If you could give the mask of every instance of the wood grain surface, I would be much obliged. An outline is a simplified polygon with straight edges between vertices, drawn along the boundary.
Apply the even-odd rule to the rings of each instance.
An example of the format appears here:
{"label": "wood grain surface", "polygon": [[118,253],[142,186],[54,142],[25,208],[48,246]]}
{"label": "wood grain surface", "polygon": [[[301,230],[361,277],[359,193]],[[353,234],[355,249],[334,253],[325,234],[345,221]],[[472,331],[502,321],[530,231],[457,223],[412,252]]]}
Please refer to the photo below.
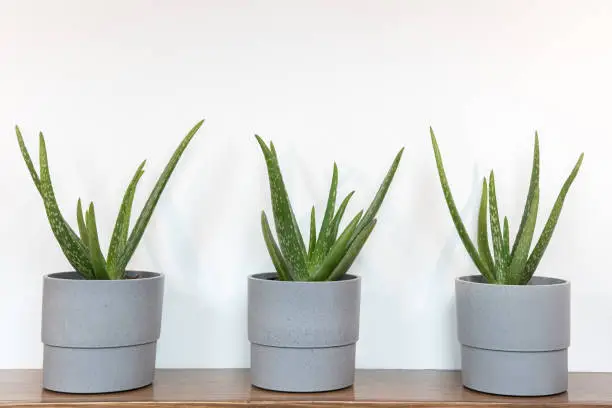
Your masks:
{"label": "wood grain surface", "polygon": [[502,397],[474,392],[462,387],[459,372],[449,371],[375,370],[358,370],[354,387],[338,391],[313,394],[290,394],[267,391],[251,387],[247,369],[187,369],[157,370],[154,385],[137,390],[112,394],[90,395],[77,395],[63,394],[46,391],[41,388],[41,372],[37,370],[0,370],[0,406],[29,407],[128,407],[132,408],[173,407],[191,407],[238,408],[243,406],[256,407],[321,407],[330,408],[342,406],[356,408],[374,407],[378,408],[393,407],[503,407],[507,406],[534,407],[571,407],[612,406],[612,373],[570,373],[570,386],[567,393],[549,397],[527,398]]}

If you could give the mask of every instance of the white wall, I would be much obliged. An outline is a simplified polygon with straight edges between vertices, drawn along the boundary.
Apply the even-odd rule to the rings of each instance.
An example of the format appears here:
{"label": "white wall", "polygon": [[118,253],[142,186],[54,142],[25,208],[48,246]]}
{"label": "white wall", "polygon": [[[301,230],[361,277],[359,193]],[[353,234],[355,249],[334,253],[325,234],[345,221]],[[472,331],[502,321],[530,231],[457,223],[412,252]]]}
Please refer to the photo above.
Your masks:
{"label": "white wall", "polygon": [[39,338],[42,275],[69,268],[50,231],[41,204],[18,150],[12,127],[19,123],[32,150],[37,151],[36,132],[45,131],[52,173],[61,206],[72,222],[77,197],[96,202],[102,237],[107,241],[125,187],[140,159],[150,159],[135,205],[138,211],[176,143],[199,118],[207,120],[173,177],[130,267],[167,273],[164,319],[158,357],[159,367],[248,367],[246,328],[246,275],[272,269],[259,229],[259,211],[270,206],[264,163],[253,133],[275,141],[298,220],[306,226],[310,204],[324,205],[333,159],[340,165],[340,192],[357,191],[351,212],[367,205],[398,148],[407,147],[402,163],[379,217],[379,223],[353,271],[363,276],[362,324],[357,366],[385,368],[458,368],[459,360],[454,324],[453,278],[475,271],[454,230],[438,182],[427,126],[436,131],[456,199],[464,217],[474,226],[480,178],[495,167],[502,212],[509,215],[513,232],[519,222],[528,183],[534,130],[540,131],[542,157],[540,229],[561,185],[581,151],[585,151],[585,163],[567,199],[558,227],[537,274],[571,279],[573,297],[571,370],[612,371],[612,278],[609,260],[612,195],[610,188],[612,114],[612,1],[515,1],[352,1],[36,1],[12,0],[0,2],[0,190],[2,194],[0,217],[0,368],[41,367],[43,353]]}

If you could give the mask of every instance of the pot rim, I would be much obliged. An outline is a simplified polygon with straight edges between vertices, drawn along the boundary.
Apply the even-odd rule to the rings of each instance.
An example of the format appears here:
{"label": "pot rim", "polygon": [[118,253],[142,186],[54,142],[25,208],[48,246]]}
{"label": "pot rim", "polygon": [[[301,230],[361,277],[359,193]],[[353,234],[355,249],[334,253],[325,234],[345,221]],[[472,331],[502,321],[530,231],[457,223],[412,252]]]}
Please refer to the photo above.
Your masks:
{"label": "pot rim", "polygon": [[[131,283],[164,279],[165,275],[162,273],[139,270],[128,270],[125,272],[142,273],[150,274],[150,276],[133,279],[120,279],[110,280],[88,279],[83,278],[74,270],[72,271],[67,271],[50,273],[43,276],[43,280],[70,282],[78,282],[84,284],[103,284],[101,283],[112,284],[118,282],[122,282]],[[70,274],[77,274],[80,278],[75,278],[68,276]]]}
{"label": "pot rim", "polygon": [[480,282],[469,279],[472,278],[480,278],[484,279],[483,275],[477,274],[471,275],[466,275],[455,278],[455,281],[462,284],[473,285],[481,285],[495,287],[511,287],[520,288],[518,287],[526,288],[526,290],[534,290],[534,288],[555,287],[570,286],[570,281],[568,280],[554,277],[540,276],[533,276],[542,279],[549,280],[551,283],[545,283],[528,285],[506,284],[494,284],[486,282]]}
{"label": "pot rim", "polygon": [[260,282],[265,282],[269,284],[278,285],[344,285],[359,282],[361,281],[361,277],[356,275],[348,274],[343,275],[342,280],[330,281],[283,281],[270,279],[270,277],[278,276],[276,272],[268,272],[264,273],[251,274],[247,277],[249,281]]}

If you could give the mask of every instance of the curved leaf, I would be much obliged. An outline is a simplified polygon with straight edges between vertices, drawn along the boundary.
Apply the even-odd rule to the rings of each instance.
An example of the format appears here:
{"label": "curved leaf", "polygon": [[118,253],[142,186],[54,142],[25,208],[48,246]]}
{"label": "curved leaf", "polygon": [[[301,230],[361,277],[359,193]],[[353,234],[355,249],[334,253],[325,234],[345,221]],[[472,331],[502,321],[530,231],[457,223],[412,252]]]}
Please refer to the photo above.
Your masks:
{"label": "curved leaf", "polygon": [[190,142],[202,125],[204,121],[202,120],[195,125],[184,138],[179,145],[170,159],[156,183],[150,195],[147,200],[141,213],[137,220],[126,244],[118,259],[115,264],[116,268],[120,271],[125,269],[129,261],[133,255],[142,237],[159,199],[173,172],[180,158]]}
{"label": "curved leaf", "polygon": [[271,195],[273,212],[277,235],[282,253],[288,264],[289,264],[295,280],[308,280],[309,276],[306,258],[306,253],[302,237],[296,222],[278,163],[275,152],[268,148],[262,139],[256,135],[257,140],[265,157],[268,173]]}
{"label": "curved leaf", "polygon": [[369,225],[370,221],[374,219],[385,197],[393,179],[400,162],[404,149],[405,148],[401,148],[395,157],[373,200],[366,211],[357,228],[353,240],[354,240],[359,233]]}
{"label": "curved leaf", "polygon": [[262,230],[265,242],[269,253],[276,270],[279,280],[284,281],[293,280],[291,271],[275,241],[270,228],[265,212],[262,210],[261,220]]}
{"label": "curved leaf", "polygon": [[90,279],[93,277],[93,268],[89,258],[88,250],[80,239],[65,220],[62,215],[55,197],[49,171],[46,148],[43,134],[41,132],[39,136],[40,174],[40,190],[49,222],[53,233],[63,252],[69,262],[74,269],[83,276]]}
{"label": "curved leaf", "polygon": [[480,257],[465,228],[453,199],[445,172],[439,148],[432,128],[430,126],[430,134],[436,162],[440,181],[446,202],[452,219],[460,238],[469,255],[480,272],[488,282],[494,282],[495,278],[488,269],[485,263]]}
{"label": "curved leaf", "polygon": [[331,236],[332,242],[336,242],[338,231],[339,231],[339,227],[347,206],[355,191],[351,191],[345,198],[341,203],[336,213],[332,222],[333,227],[332,228],[332,234]]}
{"label": "curved leaf", "polygon": [[522,285],[528,283],[535,271],[549,243],[557,223],[566,196],[573,182],[577,175],[583,160],[584,153],[582,153],[572,171],[562,187],[547,221],[543,231],[526,264],[522,274],[521,281]]}
{"label": "curved leaf", "polygon": [[28,151],[23,140],[22,135],[18,126],[15,126],[16,135],[17,135],[18,142],[22,155],[30,174],[33,181],[38,191],[42,195],[40,179],[36,171]]}
{"label": "curved leaf", "polygon": [[350,268],[359,254],[365,243],[369,237],[376,224],[377,220],[373,219],[355,238],[347,250],[344,256],[330,275],[327,280],[332,281],[338,280],[347,273]]}

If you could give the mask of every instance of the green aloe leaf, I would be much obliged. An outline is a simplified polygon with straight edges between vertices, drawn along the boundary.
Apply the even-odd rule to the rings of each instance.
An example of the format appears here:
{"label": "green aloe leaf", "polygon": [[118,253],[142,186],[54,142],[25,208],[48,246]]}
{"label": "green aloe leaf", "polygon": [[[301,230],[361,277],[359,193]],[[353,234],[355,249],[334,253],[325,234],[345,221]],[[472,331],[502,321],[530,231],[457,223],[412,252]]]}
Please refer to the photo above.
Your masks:
{"label": "green aloe leaf", "polygon": [[511,254],[511,258],[514,258],[515,252],[519,243],[529,217],[530,210],[530,206],[533,202],[533,198],[535,191],[539,189],[540,154],[539,153],[539,140],[537,131],[535,135],[534,146],[532,168],[529,187],[524,209],[520,225],[516,235]]}
{"label": "green aloe leaf", "polygon": [[309,242],[308,255],[308,259],[311,260],[314,252],[317,240],[316,219],[315,211],[315,207],[313,206],[311,210],[310,223],[310,233]]}
{"label": "green aloe leaf", "polygon": [[345,198],[341,203],[333,219],[332,224],[332,233],[331,238],[332,242],[336,242],[338,231],[339,231],[339,227],[347,206],[355,191],[351,191]]}
{"label": "green aloe leaf", "polygon": [[485,177],[483,180],[481,199],[478,220],[478,240],[477,238],[478,249],[481,259],[483,259],[487,267],[494,279],[495,279],[495,268],[489,245],[488,230],[487,208],[488,204],[487,182]]}
{"label": "green aloe leaf", "polygon": [[107,268],[109,276],[113,279],[122,279],[126,271],[116,269],[117,256],[122,253],[127,243],[132,206],[138,182],[144,173],[144,167],[147,161],[143,161],[137,169],[126,191],[116,220],[107,255]]}
{"label": "green aloe leaf", "polygon": [[83,243],[65,220],[62,215],[56,200],[50,176],[46,147],[43,134],[41,132],[39,136],[40,174],[40,190],[49,222],[54,235],[68,261],[74,269],[86,278],[91,278],[93,275],[93,268],[89,258],[88,250]]}
{"label": "green aloe leaf", "polygon": [[278,275],[279,280],[284,281],[293,280],[289,265],[286,262],[272,234],[265,212],[262,210],[261,222],[264,239],[269,253]]}
{"label": "green aloe leaf", "polygon": [[[290,210],[291,221],[294,229],[298,232],[297,236],[299,245],[304,257],[307,262],[307,252],[303,238],[293,210],[290,204]],[[273,143],[270,141],[270,151],[276,164],[280,173],[280,165],[278,160],[278,156]]]}
{"label": "green aloe leaf", "polygon": [[[38,191],[42,196],[41,184],[40,179],[36,171],[28,151],[25,145],[22,135],[18,126],[15,127],[15,128],[19,146],[24,160],[28,169],[32,179]],[[42,138],[42,132],[41,135]]]}
{"label": "green aloe leaf", "polygon": [[493,245],[493,253],[495,261],[496,273],[496,278],[497,282],[501,283],[505,282],[506,276],[506,260],[503,254],[503,241],[499,217],[496,194],[494,172],[491,171],[489,179],[489,197],[490,217],[491,233]]}
{"label": "green aloe leaf", "polygon": [[445,172],[439,148],[432,128],[430,126],[430,134],[440,180],[445,199],[452,219],[458,233],[469,255],[478,269],[488,282],[493,283],[495,282],[495,278],[487,267],[485,262],[481,259],[475,247],[470,238],[462,221],[454,201]]}
{"label": "green aloe leaf", "polygon": [[508,260],[508,263],[512,261],[510,254],[511,254],[510,249],[509,225],[508,217],[504,217],[503,230],[503,248],[504,258]]}
{"label": "green aloe leaf", "polygon": [[142,237],[159,199],[173,172],[180,158],[190,142],[205,121],[201,120],[192,128],[181,142],[170,159],[155,185],[150,195],[147,200],[141,213],[137,220],[126,244],[118,259],[115,264],[117,270],[121,271],[125,270],[126,266],[133,255]]}
{"label": "green aloe leaf", "polygon": [[577,162],[569,176],[564,183],[552,209],[543,231],[526,264],[521,277],[521,284],[525,284],[529,282],[535,271],[549,243],[555,228],[562,209],[565,198],[573,182],[577,175],[583,160],[584,153],[580,155],[580,156]]}
{"label": "green aloe leaf", "polygon": [[374,198],[357,227],[356,232],[352,239],[355,240],[359,233],[369,225],[370,221],[374,219],[387,193],[395,174],[401,160],[404,148],[401,148],[395,157]]}
{"label": "green aloe leaf", "polygon": [[106,280],[111,279],[106,270],[106,263],[100,247],[96,222],[95,212],[93,203],[91,203],[87,212],[86,213],[86,225],[88,233],[88,237],[90,257],[96,279],[101,280]]}
{"label": "green aloe leaf", "polygon": [[307,264],[307,256],[300,231],[295,220],[295,218],[283,180],[280,168],[275,151],[271,148],[268,148],[265,143],[260,137],[256,135],[257,140],[265,157],[268,173],[272,202],[273,213],[279,244],[285,259],[290,266],[293,272],[295,280],[308,280],[309,276]]}
{"label": "green aloe leaf", "polygon": [[330,275],[327,280],[330,281],[338,280],[345,275],[356,259],[375,226],[377,221],[374,218],[355,238],[345,253],[344,257],[340,261]]}
{"label": "green aloe leaf", "polygon": [[312,281],[322,281],[327,280],[330,275],[339,263],[346,253],[357,227],[363,215],[363,211],[360,211],[347,226],[338,239],[334,244],[325,258],[317,270],[312,275]]}
{"label": "green aloe leaf", "polygon": [[82,207],[80,198],[79,197],[77,204],[77,220],[79,231],[80,237],[85,247],[89,248],[88,232],[87,229],[83,215]]}
{"label": "green aloe leaf", "polygon": [[334,242],[332,238],[333,226],[332,224],[334,215],[337,192],[338,176],[338,169],[336,163],[333,164],[333,174],[328,196],[327,204],[317,242],[315,248],[313,258],[311,264],[318,267],[326,256]]}
{"label": "green aloe leaf", "polygon": [[532,202],[529,206],[527,221],[525,223],[524,228],[517,245],[508,272],[508,282],[512,284],[520,284],[522,278],[522,274],[528,259],[537,219],[537,215],[539,203],[539,187],[537,187],[531,196]]}

